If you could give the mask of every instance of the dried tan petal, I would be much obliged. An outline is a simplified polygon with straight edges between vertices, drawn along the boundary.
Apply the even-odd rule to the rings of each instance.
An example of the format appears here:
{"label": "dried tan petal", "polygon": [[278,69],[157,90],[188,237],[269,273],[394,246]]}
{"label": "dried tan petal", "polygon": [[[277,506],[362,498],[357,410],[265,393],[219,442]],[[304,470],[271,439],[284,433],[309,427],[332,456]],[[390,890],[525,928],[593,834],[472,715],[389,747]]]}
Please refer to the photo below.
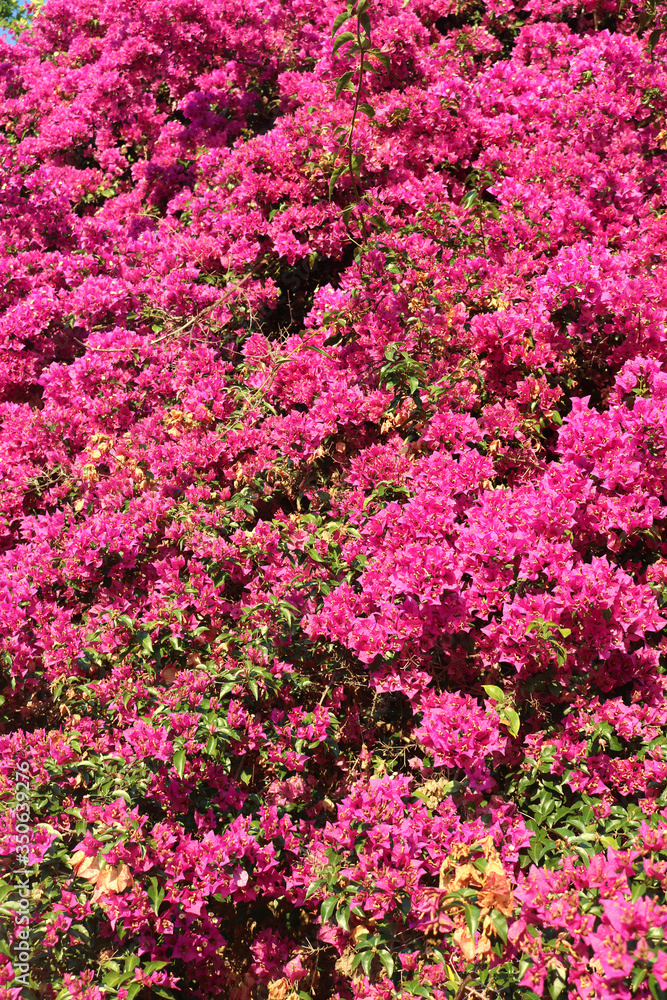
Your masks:
{"label": "dried tan petal", "polygon": [[72,855],[69,860],[71,865],[74,870],[75,874],[78,874],[78,867],[82,861],[87,857],[84,851],[79,850]]}
{"label": "dried tan petal", "polygon": [[335,964],[335,971],[344,976],[349,978],[353,978],[356,971],[352,965],[354,959],[356,955],[356,951],[354,947],[348,946],[337,960]]}
{"label": "dried tan petal", "polygon": [[135,884],[129,868],[125,863],[121,863],[118,867],[110,870],[114,873],[109,885],[109,890],[115,892],[122,892],[126,888],[130,887]]}
{"label": "dried tan petal", "polygon": [[484,875],[483,888],[478,897],[478,902],[484,913],[494,908],[498,910],[506,916],[510,916],[514,910],[514,902],[509,879],[500,862],[492,859],[488,864]]}
{"label": "dried tan petal", "polygon": [[475,950],[475,957],[478,958],[488,954],[491,952],[491,942],[489,938],[486,934],[481,934],[478,938]]}
{"label": "dried tan petal", "polygon": [[489,835],[482,839],[480,843],[485,857],[489,862],[498,862],[500,865],[500,858],[492,837]]}
{"label": "dried tan petal", "polygon": [[92,900],[96,901],[104,894],[108,894],[122,892],[124,889],[133,885],[134,881],[129,868],[126,864],[122,863],[118,866],[110,866],[106,867],[100,872],[96,881],[95,889]]}
{"label": "dried tan petal", "polygon": [[97,858],[86,856],[83,851],[79,851],[74,854],[70,860],[75,874],[76,875],[92,883],[96,881],[100,873],[100,866]]}
{"label": "dried tan petal", "polygon": [[285,978],[268,983],[268,1000],[286,1000],[292,991],[290,981],[286,978]]}
{"label": "dried tan petal", "polygon": [[481,887],[482,883],[482,876],[478,869],[470,864],[465,864],[456,868],[450,890],[451,892],[470,887],[474,888]]}
{"label": "dried tan petal", "polygon": [[113,868],[106,867],[98,875],[95,885],[95,890],[93,896],[94,901],[98,899],[102,893],[106,891],[112,879],[114,870]]}
{"label": "dried tan petal", "polygon": [[472,961],[475,956],[475,945],[466,926],[462,926],[457,929],[453,935],[454,942],[457,944],[463,956],[466,961]]}

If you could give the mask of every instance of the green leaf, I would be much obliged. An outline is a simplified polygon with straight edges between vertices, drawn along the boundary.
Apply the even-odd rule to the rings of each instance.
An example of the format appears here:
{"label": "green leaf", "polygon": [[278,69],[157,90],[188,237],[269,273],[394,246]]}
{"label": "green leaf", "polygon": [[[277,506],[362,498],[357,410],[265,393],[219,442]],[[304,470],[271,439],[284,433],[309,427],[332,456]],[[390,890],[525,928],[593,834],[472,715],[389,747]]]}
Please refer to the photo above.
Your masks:
{"label": "green leaf", "polygon": [[370,970],[372,963],[374,955],[373,951],[369,949],[363,952],[361,958],[361,965],[364,972],[367,976],[370,974]]}
{"label": "green leaf", "polygon": [[553,971],[553,977],[547,983],[548,990],[552,1000],[557,1000],[567,983],[564,973],[561,969],[555,968]]}
{"label": "green leaf", "polygon": [[483,685],[483,689],[492,700],[497,702],[501,702],[505,699],[505,694],[501,688],[494,685]]}
{"label": "green leaf", "polygon": [[321,919],[323,924],[329,922],[337,905],[337,899],[334,895],[324,900],[321,905]]}
{"label": "green leaf", "polygon": [[366,102],[361,102],[358,106],[358,111],[363,113],[369,117],[375,117],[375,110],[371,105]]}
{"label": "green leaf", "polygon": [[385,219],[378,215],[374,215],[369,217],[368,221],[374,225],[377,228],[384,232],[388,232],[391,231],[391,227],[387,223]]}
{"label": "green leaf", "polygon": [[664,1000],[667,996],[667,990],[662,990],[659,986],[655,976],[652,972],[648,978],[648,985],[654,1000]]}
{"label": "green leaf", "polygon": [[498,935],[506,945],[508,938],[508,927],[506,918],[502,913],[497,910],[493,909],[490,914],[491,921]]}
{"label": "green leaf", "polygon": [[503,721],[507,723],[509,728],[510,734],[515,737],[519,732],[520,728],[520,718],[516,711],[510,708],[505,708],[503,711]]}
{"label": "green leaf", "polygon": [[186,754],[184,749],[180,749],[173,755],[173,765],[178,775],[182,778],[184,774],[186,758]]}
{"label": "green leaf", "polygon": [[354,33],[349,31],[346,31],[337,36],[333,45],[332,54],[335,54],[341,46],[345,44],[346,42],[353,41],[356,37]]}
{"label": "green leaf", "polygon": [[329,186],[329,199],[331,200],[336,181],[338,180],[340,176],[349,170],[349,166],[346,162],[345,164],[339,167],[334,170],[330,179]]}
{"label": "green leaf", "polygon": [[[346,226],[349,225],[349,221],[353,210],[355,206],[353,204],[349,204],[343,208],[342,213],[343,222]],[[315,560],[318,561],[325,561],[323,560]]]}
{"label": "green leaf", "polygon": [[128,987],[126,996],[126,1000],[132,1000],[142,988],[143,984],[140,982],[133,982]]}
{"label": "green leaf", "polygon": [[[646,891],[648,887],[645,883],[639,882],[635,882],[632,884],[631,897],[632,902],[635,903]],[[614,838],[606,837],[601,838],[601,842],[605,840],[611,841]],[[604,847],[612,846],[604,843]]]}
{"label": "green leaf", "polygon": [[317,890],[319,888],[323,885],[325,880],[319,879],[310,884],[310,886],[308,887],[304,901],[309,899]]}
{"label": "green leaf", "polygon": [[403,984],[403,988],[413,995],[426,997],[430,997],[432,995],[430,990],[426,987],[420,984],[416,979]]}
{"label": "green leaf", "polygon": [[143,968],[143,972],[147,974],[151,973],[155,971],[159,971],[169,965],[169,962],[161,960],[160,961],[156,960],[151,962]]}
{"label": "green leaf", "polygon": [[322,348],[311,344],[304,345],[304,349],[316,351],[317,352],[331,360],[335,360],[331,354],[330,354]]}
{"label": "green leaf", "polygon": [[350,907],[346,904],[338,909],[336,913],[336,918],[337,924],[345,930],[349,932],[349,923]]}
{"label": "green leaf", "polygon": [[387,972],[387,976],[391,979],[394,973],[395,964],[392,955],[386,950],[378,951],[378,958]]}
{"label": "green leaf", "polygon": [[165,896],[165,890],[159,886],[156,878],[152,877],[150,881],[151,884],[147,890],[147,895],[152,905],[152,907],[156,915],[158,914],[162,902]]}
{"label": "green leaf", "polygon": [[383,66],[387,71],[390,69],[390,60],[388,55],[380,52],[374,49],[368,51],[368,55],[371,55],[377,59]]}
{"label": "green leaf", "polygon": [[335,99],[339,97],[343,90],[348,89],[352,89],[350,82],[353,75],[351,71],[347,71],[338,78],[334,96]]}
{"label": "green leaf", "polygon": [[103,980],[104,985],[114,988],[118,987],[127,977],[129,973],[124,975],[118,972],[109,972],[103,976]]}
{"label": "green leaf", "polygon": [[636,992],[639,987],[646,978],[648,974],[648,970],[646,968],[638,967],[635,971],[633,977],[631,987],[632,992]]}
{"label": "green leaf", "polygon": [[464,904],[464,912],[466,924],[471,938],[474,943],[475,936],[477,929],[481,912],[479,908],[471,904]]}
{"label": "green leaf", "polygon": [[341,13],[335,18],[331,34],[332,38],[342,25],[348,21],[352,17],[352,13],[349,11]]}

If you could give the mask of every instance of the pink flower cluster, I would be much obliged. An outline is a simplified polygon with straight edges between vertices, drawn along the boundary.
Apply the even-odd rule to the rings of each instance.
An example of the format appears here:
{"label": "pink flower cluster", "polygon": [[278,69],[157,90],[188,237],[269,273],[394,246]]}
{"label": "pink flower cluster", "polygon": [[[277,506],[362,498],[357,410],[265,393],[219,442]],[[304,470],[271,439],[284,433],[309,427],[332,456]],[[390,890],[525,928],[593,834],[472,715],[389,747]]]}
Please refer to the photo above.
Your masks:
{"label": "pink flower cluster", "polygon": [[[335,82],[353,67],[347,43],[332,40],[339,0],[173,0],[49,0],[15,41],[0,39],[0,672],[0,942],[0,999],[22,997],[12,946],[25,935],[11,870],[25,857],[30,871],[30,990],[45,1000],[214,1000],[388,1000],[392,997],[661,1000],[667,995],[667,725],[664,630],[667,625],[667,5],[636,0],[413,0],[370,0],[366,11],[377,58],[361,80],[364,102],[350,135],[356,174],[337,172],[356,97]],[[27,855],[14,802],[28,762],[31,822]]]}

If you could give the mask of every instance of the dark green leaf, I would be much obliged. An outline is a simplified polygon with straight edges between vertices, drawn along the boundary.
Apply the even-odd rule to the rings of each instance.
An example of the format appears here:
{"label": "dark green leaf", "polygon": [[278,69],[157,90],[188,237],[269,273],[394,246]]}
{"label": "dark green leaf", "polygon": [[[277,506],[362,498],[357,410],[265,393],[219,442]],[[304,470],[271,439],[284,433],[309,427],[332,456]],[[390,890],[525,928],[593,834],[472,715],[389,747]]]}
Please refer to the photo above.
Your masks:
{"label": "dark green leaf", "polygon": [[361,965],[364,972],[367,976],[370,974],[370,970],[374,955],[373,950],[367,950],[362,953],[361,960]]}
{"label": "dark green leaf", "polygon": [[147,895],[152,904],[152,908],[157,916],[162,902],[165,896],[165,890],[159,887],[156,877],[151,877],[151,883],[147,891]]}
{"label": "dark green leaf", "polygon": [[389,979],[393,976],[395,967],[393,957],[388,951],[384,950],[378,952],[379,959],[386,971]]}
{"label": "dark green leaf", "polygon": [[339,908],[336,913],[336,918],[337,924],[345,930],[349,932],[349,923],[350,907],[346,904]]}
{"label": "dark green leaf", "polygon": [[631,986],[632,992],[635,992],[646,978],[648,974],[647,968],[638,967],[635,971],[633,977]]}
{"label": "dark green leaf", "polygon": [[332,54],[335,54],[341,46],[345,44],[346,42],[353,41],[355,38],[354,32],[346,31],[337,36],[333,45]]}
{"label": "dark green leaf", "polygon": [[497,910],[491,910],[490,917],[491,921],[498,935],[505,944],[507,943],[508,935],[508,927],[506,917]]}
{"label": "dark green leaf", "polygon": [[338,180],[340,176],[349,170],[348,164],[346,163],[342,165],[334,170],[330,179],[329,186],[329,199],[331,200],[336,181]]}
{"label": "dark green leaf", "polygon": [[335,18],[331,34],[333,37],[342,25],[351,18],[352,14],[348,11],[346,12],[342,12]]}
{"label": "dark green leaf", "polygon": [[157,971],[161,970],[170,964],[168,963],[170,962],[161,960],[160,961],[156,960],[157,961],[151,961],[148,965],[143,968],[143,972],[147,974]]}
{"label": "dark green leaf", "polygon": [[338,78],[335,91],[334,97],[338,98],[342,91],[346,89],[351,89],[350,81],[351,81],[353,75],[351,71],[347,71]]}
{"label": "dark green leaf", "polygon": [[310,884],[308,888],[306,893],[305,900],[309,899],[317,890],[317,889],[321,887],[324,882],[324,879],[318,879]]}
{"label": "dark green leaf", "polygon": [[567,984],[564,971],[560,968],[555,968],[547,983],[547,987],[552,1000],[558,1000],[558,998]]}
{"label": "dark green leaf", "polygon": [[464,912],[466,924],[472,940],[474,941],[479,921],[481,911],[477,906],[470,904],[464,904]]}
{"label": "dark green leaf", "polygon": [[368,54],[376,58],[383,66],[387,71],[390,69],[390,60],[388,55],[380,52],[374,49],[371,49]]}

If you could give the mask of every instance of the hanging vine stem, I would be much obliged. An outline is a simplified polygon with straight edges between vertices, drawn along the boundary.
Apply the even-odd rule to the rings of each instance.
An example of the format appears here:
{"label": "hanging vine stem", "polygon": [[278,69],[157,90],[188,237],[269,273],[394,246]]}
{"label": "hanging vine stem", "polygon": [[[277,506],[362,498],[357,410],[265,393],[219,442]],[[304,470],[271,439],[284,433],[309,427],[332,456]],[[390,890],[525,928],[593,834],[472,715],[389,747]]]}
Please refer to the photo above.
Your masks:
{"label": "hanging vine stem", "polygon": [[[366,216],[361,208],[361,184],[360,169],[365,157],[364,153],[355,153],[353,147],[354,132],[359,113],[364,113],[370,118],[374,117],[375,111],[368,101],[362,100],[365,73],[377,71],[369,60],[374,56],[387,70],[389,66],[389,57],[372,46],[370,16],[368,12],[369,0],[347,0],[346,9],[336,17],[332,30],[332,37],[350,20],[355,19],[354,31],[347,29],[336,36],[333,48],[333,55],[345,44],[351,43],[345,53],[347,57],[358,57],[356,67],[343,73],[336,81],[335,99],[338,99],[343,92],[355,92],[351,121],[348,126],[339,126],[334,132],[340,142],[334,152],[334,161],[342,152],[346,161],[332,171],[329,186],[329,198],[332,198],[336,182],[345,173],[349,173],[352,185],[354,201],[343,209],[343,219],[347,224],[355,204],[359,209],[359,216],[363,237],[367,238]],[[355,73],[359,76],[355,86],[353,79]]]}

